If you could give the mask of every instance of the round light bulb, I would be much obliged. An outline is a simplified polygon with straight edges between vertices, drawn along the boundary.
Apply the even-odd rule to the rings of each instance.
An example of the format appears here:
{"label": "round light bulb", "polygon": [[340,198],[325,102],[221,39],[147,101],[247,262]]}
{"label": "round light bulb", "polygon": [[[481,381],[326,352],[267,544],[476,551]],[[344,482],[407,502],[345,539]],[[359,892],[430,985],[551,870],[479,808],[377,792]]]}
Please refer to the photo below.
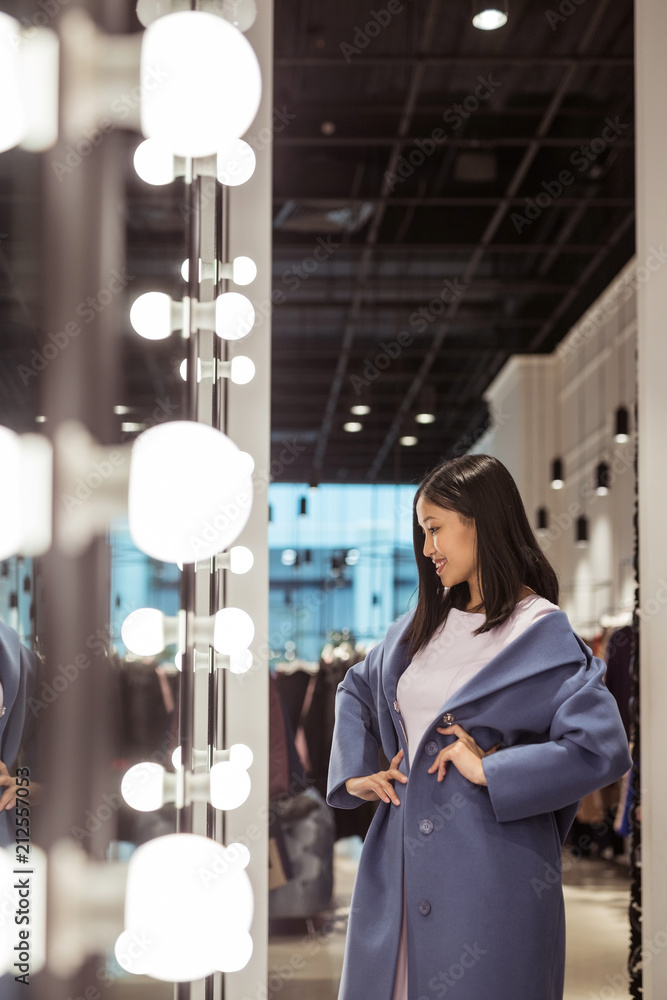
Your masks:
{"label": "round light bulb", "polygon": [[253,764],[253,755],[252,751],[247,745],[238,743],[231,746],[229,750],[229,759],[231,763],[246,770]]}
{"label": "round light bulb", "polygon": [[[145,974],[165,982],[182,982],[202,979],[216,971],[234,971],[250,956],[253,947],[248,941],[254,906],[252,885],[233,844],[227,849],[210,838],[188,833],[179,833],[151,839],[134,850],[128,866],[125,900],[125,929],[116,942],[115,953],[120,965],[133,974]],[[197,914],[197,920],[183,920],[183,914]]]}
{"label": "round light bulb", "polygon": [[247,452],[241,451],[239,455],[239,467],[243,469],[248,476],[252,476],[255,468],[254,458]]}
{"label": "round light bulb", "polygon": [[182,769],[182,760],[181,747],[179,746],[174,749],[171,759],[172,764],[176,770]]}
{"label": "round light bulb", "polygon": [[252,568],[254,561],[254,557],[252,552],[247,546],[233,546],[230,551],[230,568],[232,573],[241,575],[246,573]]}
{"label": "round light bulb", "polygon": [[[245,133],[256,116],[261,96],[261,76],[259,64],[253,48],[241,32],[224,19],[202,11],[178,11],[159,18],[146,29],[142,42],[140,75],[142,80],[159,67],[161,82],[144,94],[141,104],[141,125],[144,136],[162,139],[174,155],[196,157],[212,155],[227,143]],[[201,97],[207,94],[216,94],[216,113],[212,115],[207,101]]]}
{"label": "round light bulb", "polygon": [[248,798],[251,788],[251,781],[246,769],[230,761],[221,762],[212,766],[210,773],[210,795],[211,803],[216,809],[225,810],[233,810],[243,804]]}
{"label": "round light bulb", "polygon": [[399,444],[409,447],[414,446],[418,443],[418,438],[414,436],[410,435],[406,435],[399,438]]}
{"label": "round light bulb", "polygon": [[368,415],[371,411],[371,406],[364,404],[359,404],[351,406],[350,411],[353,415],[359,416]]}
{"label": "round light bulb", "polygon": [[359,432],[363,429],[363,425],[359,422],[354,421],[350,421],[343,424],[343,429],[350,433],[355,433]]}
{"label": "round light bulb", "polygon": [[20,22],[4,13],[0,13],[0,92],[2,96],[2,114],[0,118],[0,152],[10,149],[20,143],[25,133],[27,125],[21,93],[20,82],[21,77],[19,55],[22,43]]}
{"label": "round light bulb", "polygon": [[155,186],[159,186],[174,182],[174,157],[169,148],[160,139],[150,138],[141,142],[135,151],[133,160],[135,169],[139,177],[147,183]]}
{"label": "round light bulb", "polygon": [[[237,446],[223,432],[196,421],[171,421],[150,428],[139,435],[132,446],[128,503],[130,533],[135,544],[143,552],[161,561],[191,563],[207,559],[231,546],[246,525],[252,505],[253,489],[252,479],[247,474]],[[162,492],[159,505],[155,503],[155,483],[169,479],[169,489]]]}
{"label": "round light bulb", "polygon": [[122,624],[121,631],[121,637],[128,650],[137,655],[144,656],[158,655],[165,647],[164,618],[162,611],[150,608],[140,608],[129,614]]}
{"label": "round light bulb", "polygon": [[[20,442],[18,434],[4,425],[0,430],[0,464],[3,470],[4,487],[0,492],[0,559],[5,559],[19,552],[22,536],[21,495],[19,486],[20,472]],[[0,15],[0,28],[3,20],[7,15]]]}
{"label": "round light bulb", "polygon": [[149,292],[141,295],[134,301],[130,311],[130,322],[135,331],[141,336],[150,340],[166,339],[172,332],[171,318],[172,300],[168,294],[160,292]]}
{"label": "round light bulb", "polygon": [[133,766],[125,774],[121,783],[121,794],[128,805],[138,811],[153,811],[163,806],[163,793],[165,770],[161,765],[153,762],[144,762]]}
{"label": "round light bulb", "polygon": [[224,292],[216,298],[216,318],[215,323],[217,335],[226,340],[237,340],[246,336],[253,327],[255,320],[255,312],[251,302],[247,297],[237,292]]}
{"label": "round light bulb", "polygon": [[474,16],[472,22],[475,27],[481,30],[495,30],[505,25],[508,19],[506,14],[502,11],[493,8],[489,8],[480,12]]}
{"label": "round light bulb", "polygon": [[222,609],[216,613],[214,631],[214,647],[219,653],[230,654],[236,650],[249,648],[254,638],[254,625],[250,616],[242,609],[230,607]]}
{"label": "round light bulb", "polygon": [[427,412],[423,412],[415,415],[415,421],[419,423],[424,425],[434,423],[436,419],[435,414]]}
{"label": "round light bulb", "polygon": [[253,655],[249,649],[236,649],[229,654],[230,662],[229,668],[231,673],[236,674],[242,674],[248,672],[252,666],[253,660]]}
{"label": "round light bulb", "polygon": [[245,356],[237,356],[231,360],[231,380],[236,384],[243,385],[249,383],[253,378],[255,374],[255,366],[252,360]]}
{"label": "round light bulb", "polygon": [[257,275],[257,268],[255,262],[250,258],[246,256],[240,256],[233,259],[233,282],[238,285],[244,286],[253,282]]}
{"label": "round light bulb", "polygon": [[244,183],[252,177],[256,166],[256,159],[255,152],[249,144],[241,139],[234,139],[217,150],[217,175],[220,183],[227,186],[238,186]]}
{"label": "round light bulb", "polygon": [[[184,359],[179,367],[179,372],[181,377],[183,381],[187,381],[187,371],[188,363],[187,359]],[[201,360],[199,357],[197,360],[197,382],[201,382],[202,372]]]}

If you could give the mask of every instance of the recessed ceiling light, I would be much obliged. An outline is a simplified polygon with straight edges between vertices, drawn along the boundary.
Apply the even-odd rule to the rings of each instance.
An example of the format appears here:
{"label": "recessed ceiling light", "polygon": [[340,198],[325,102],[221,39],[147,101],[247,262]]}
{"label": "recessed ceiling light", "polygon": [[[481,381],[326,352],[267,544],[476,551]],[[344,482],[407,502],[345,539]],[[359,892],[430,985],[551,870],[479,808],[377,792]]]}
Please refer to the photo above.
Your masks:
{"label": "recessed ceiling light", "polygon": [[114,413],[118,415],[124,415],[130,412],[131,407],[124,405],[115,405],[114,408]]}
{"label": "recessed ceiling light", "polygon": [[360,416],[366,415],[371,412],[371,407],[367,405],[360,404],[351,406],[350,412],[355,415]]}
{"label": "recessed ceiling light", "polygon": [[429,424],[434,423],[436,419],[436,415],[432,413],[425,412],[423,413],[419,413],[415,415],[415,421],[421,424]]}
{"label": "recessed ceiling light", "polygon": [[356,422],[346,422],[343,426],[344,430],[351,433],[355,433],[361,431],[363,427],[362,423]]}
{"label": "recessed ceiling light", "polygon": [[483,3],[473,2],[473,15],[472,22],[475,27],[481,30],[495,30],[505,25],[508,19],[508,13],[505,4],[503,10],[492,6],[486,7]]}
{"label": "recessed ceiling light", "polygon": [[399,439],[399,444],[406,446],[415,446],[418,442],[418,438],[410,435],[406,435]]}

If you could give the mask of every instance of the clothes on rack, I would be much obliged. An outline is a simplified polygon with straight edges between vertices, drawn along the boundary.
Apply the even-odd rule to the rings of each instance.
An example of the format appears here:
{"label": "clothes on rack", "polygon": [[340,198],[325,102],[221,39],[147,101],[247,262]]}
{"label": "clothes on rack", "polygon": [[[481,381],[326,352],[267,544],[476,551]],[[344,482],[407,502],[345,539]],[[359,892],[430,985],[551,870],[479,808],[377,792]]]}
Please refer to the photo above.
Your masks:
{"label": "clothes on rack", "polygon": [[[295,734],[295,743],[309,782],[325,799],[335,717],[335,696],[338,685],[351,665],[365,659],[366,649],[346,630],[330,633],[321,652],[319,663],[306,665],[302,661],[294,660],[276,664],[276,676],[281,696]],[[378,803],[367,802],[354,811],[335,809],[336,839],[357,835],[364,839]],[[302,663],[298,670],[293,667],[294,662]]]}

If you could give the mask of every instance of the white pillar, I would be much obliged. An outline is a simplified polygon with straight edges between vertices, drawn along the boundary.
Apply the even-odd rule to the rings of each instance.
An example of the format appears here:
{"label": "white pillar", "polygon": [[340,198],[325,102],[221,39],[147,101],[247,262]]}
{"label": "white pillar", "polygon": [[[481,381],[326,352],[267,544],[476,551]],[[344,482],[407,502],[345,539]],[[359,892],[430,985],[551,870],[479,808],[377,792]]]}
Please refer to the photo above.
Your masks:
{"label": "white pillar", "polygon": [[665,436],[667,429],[667,394],[664,387],[667,368],[667,265],[659,255],[667,243],[667,130],[664,105],[667,88],[667,64],[663,45],[667,34],[667,4],[662,0],[636,0],[636,110],[638,334],[639,518],[639,545],[641,629],[641,769],[643,902],[644,996],[649,1000],[662,1000],[667,994],[667,950],[664,946],[667,927],[667,825],[666,766],[667,670],[665,665],[667,646],[667,521],[665,514],[667,471]]}

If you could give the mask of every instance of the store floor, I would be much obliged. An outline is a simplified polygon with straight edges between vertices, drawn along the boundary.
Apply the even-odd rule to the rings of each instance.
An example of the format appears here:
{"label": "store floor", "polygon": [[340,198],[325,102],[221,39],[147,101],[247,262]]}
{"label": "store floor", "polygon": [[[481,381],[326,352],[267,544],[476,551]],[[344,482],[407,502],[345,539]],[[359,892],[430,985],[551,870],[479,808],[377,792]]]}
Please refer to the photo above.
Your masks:
{"label": "store floor", "polygon": [[[614,1000],[629,1000],[625,967],[628,941],[628,880],[626,864],[594,858],[573,859],[566,854],[564,858],[564,888],[568,941],[564,1000],[598,1000],[613,995]],[[279,970],[302,965],[299,956],[303,956],[303,965],[288,978],[279,972],[272,983],[269,978],[269,997],[280,995],[280,1000],[336,1000],[339,977],[343,959],[346,921],[361,843],[358,838],[350,838],[336,843],[333,910],[325,924],[316,920],[308,946],[304,947],[305,927],[292,934],[272,935],[269,944],[269,969]]]}
{"label": "store floor", "polygon": [[[625,967],[628,937],[628,881],[626,865],[598,859],[572,859],[566,854],[564,858],[564,889],[568,933],[565,1000],[629,1000]],[[309,933],[304,922],[294,922],[290,933],[272,934],[269,944],[269,971],[268,998],[283,1000],[337,1000],[338,984],[343,959],[347,918],[361,844],[359,838],[350,838],[336,843],[332,909],[312,923]],[[121,969],[116,968],[118,979],[105,996],[105,1000],[173,1000],[173,986],[140,977],[122,977]]]}

